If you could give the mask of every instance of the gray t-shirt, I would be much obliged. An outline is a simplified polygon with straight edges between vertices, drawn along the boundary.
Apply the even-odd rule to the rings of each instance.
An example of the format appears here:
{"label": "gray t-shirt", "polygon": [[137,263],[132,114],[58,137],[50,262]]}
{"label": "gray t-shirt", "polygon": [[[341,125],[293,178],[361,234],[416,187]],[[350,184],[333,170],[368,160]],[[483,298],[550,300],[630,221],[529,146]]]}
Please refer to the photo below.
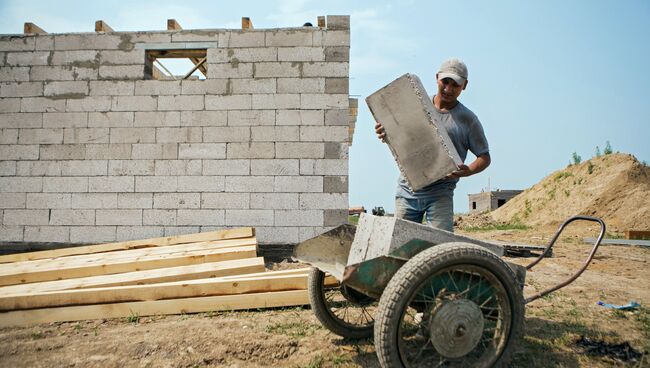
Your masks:
{"label": "gray t-shirt", "polygon": [[[445,128],[463,163],[466,158],[468,150],[472,152],[477,157],[484,154],[489,153],[489,145],[484,133],[483,128],[477,116],[460,102],[456,106],[447,112],[443,112],[434,107],[433,119]],[[459,179],[441,179],[415,192],[410,189],[404,177],[400,174],[396,196],[411,199],[427,195],[439,189],[454,189]]]}

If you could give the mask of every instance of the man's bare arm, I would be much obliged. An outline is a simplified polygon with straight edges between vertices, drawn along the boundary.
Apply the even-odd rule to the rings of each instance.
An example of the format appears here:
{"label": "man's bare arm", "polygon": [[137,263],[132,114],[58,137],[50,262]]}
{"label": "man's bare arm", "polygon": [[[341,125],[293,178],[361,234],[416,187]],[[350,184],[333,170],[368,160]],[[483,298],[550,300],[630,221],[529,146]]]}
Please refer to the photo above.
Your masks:
{"label": "man's bare arm", "polygon": [[461,164],[457,170],[451,173],[448,177],[453,178],[457,178],[470,176],[479,173],[484,170],[489,166],[491,162],[491,158],[489,153],[478,156],[471,164],[467,165]]}

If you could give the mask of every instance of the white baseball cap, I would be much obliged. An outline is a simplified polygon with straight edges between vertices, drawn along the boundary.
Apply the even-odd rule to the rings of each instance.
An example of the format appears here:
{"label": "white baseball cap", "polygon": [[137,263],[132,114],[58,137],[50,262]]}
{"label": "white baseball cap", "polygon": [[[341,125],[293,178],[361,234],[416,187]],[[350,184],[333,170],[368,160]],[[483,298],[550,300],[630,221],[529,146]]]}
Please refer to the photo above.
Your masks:
{"label": "white baseball cap", "polygon": [[467,80],[468,75],[468,71],[466,66],[464,62],[456,58],[451,58],[446,60],[442,63],[438,72],[438,79],[450,78],[454,80],[457,84],[462,86]]}

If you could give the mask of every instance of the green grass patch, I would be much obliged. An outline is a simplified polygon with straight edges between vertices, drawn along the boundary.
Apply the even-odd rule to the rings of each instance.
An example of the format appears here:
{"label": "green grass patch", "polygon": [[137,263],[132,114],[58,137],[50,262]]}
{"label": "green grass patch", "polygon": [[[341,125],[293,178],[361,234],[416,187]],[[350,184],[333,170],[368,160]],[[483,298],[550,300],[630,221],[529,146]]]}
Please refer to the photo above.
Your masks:
{"label": "green grass patch", "polygon": [[525,224],[519,223],[503,223],[501,224],[491,224],[486,226],[472,227],[467,227],[463,228],[464,231],[471,232],[479,232],[499,230],[527,230],[531,228]]}
{"label": "green grass patch", "polygon": [[305,322],[291,322],[287,323],[279,323],[273,324],[266,326],[265,331],[268,333],[284,335],[290,336],[296,338],[300,338],[313,335],[315,331],[322,328],[320,325],[313,324]]}
{"label": "green grass patch", "polygon": [[572,173],[567,171],[562,171],[564,172],[559,173],[554,176],[554,180],[557,181],[574,175]]}
{"label": "green grass patch", "polygon": [[349,215],[348,218],[348,223],[354,225],[358,225],[359,220],[359,216],[357,215]]}

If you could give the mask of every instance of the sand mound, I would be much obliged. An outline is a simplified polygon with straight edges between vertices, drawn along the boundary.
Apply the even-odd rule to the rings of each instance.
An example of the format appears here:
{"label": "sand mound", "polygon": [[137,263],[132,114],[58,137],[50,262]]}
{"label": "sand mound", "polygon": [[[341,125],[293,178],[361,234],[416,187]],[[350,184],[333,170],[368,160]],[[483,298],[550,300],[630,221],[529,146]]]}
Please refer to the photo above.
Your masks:
{"label": "sand mound", "polygon": [[650,167],[643,165],[633,155],[616,153],[594,158],[576,165],[572,165],[553,173],[491,213],[493,220],[501,222],[520,222],[530,225],[541,225],[556,224],[574,215],[588,215],[602,218],[610,229],[620,231],[631,229],[650,230]]}

